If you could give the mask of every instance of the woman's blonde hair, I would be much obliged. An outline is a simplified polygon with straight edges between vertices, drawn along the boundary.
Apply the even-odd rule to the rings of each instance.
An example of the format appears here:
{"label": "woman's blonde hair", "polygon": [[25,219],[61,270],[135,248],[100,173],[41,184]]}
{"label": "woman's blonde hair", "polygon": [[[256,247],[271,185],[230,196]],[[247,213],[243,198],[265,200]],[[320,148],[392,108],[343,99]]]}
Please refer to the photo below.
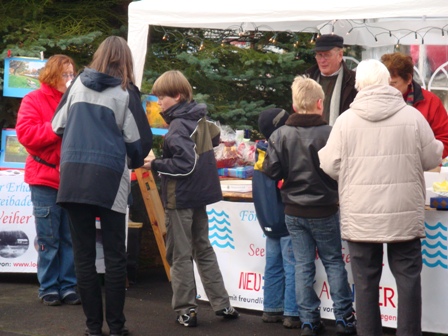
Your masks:
{"label": "woman's blonde hair", "polygon": [[56,88],[61,80],[61,77],[64,71],[64,67],[69,64],[73,65],[74,75],[76,75],[76,67],[73,59],[68,56],[60,54],[57,54],[50,57],[42,70],[39,75],[39,81],[51,87]]}
{"label": "woman's blonde hair", "polygon": [[134,78],[133,69],[132,53],[125,39],[117,36],[110,36],[102,42],[94,54],[92,61],[88,67],[105,74],[118,78],[122,80],[121,86],[123,89],[127,88],[130,82],[135,82]]}
{"label": "woman's blonde hair", "polygon": [[153,94],[159,97],[166,96],[173,98],[180,94],[180,102],[190,102],[193,98],[192,88],[187,78],[183,74],[183,73],[177,70],[171,70],[162,74],[155,82],[152,89]]}
{"label": "woman's blonde hair", "polygon": [[316,102],[320,99],[324,100],[324,93],[319,83],[312,79],[305,76],[302,75],[295,77],[291,87],[292,91],[292,97],[294,110],[298,113],[303,114],[310,113],[314,113],[316,108]]}

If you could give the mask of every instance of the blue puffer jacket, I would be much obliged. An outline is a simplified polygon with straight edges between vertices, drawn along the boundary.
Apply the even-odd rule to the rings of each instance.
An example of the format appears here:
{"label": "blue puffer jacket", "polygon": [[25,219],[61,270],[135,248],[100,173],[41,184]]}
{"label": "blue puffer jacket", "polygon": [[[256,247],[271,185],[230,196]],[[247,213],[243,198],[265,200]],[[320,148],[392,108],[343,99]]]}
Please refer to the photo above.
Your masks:
{"label": "blue puffer jacket", "polygon": [[252,180],[252,189],[253,199],[258,221],[265,235],[271,238],[279,238],[289,235],[285,222],[284,206],[282,202],[280,192],[277,186],[278,182],[270,178],[262,172],[262,166],[265,156],[266,150],[268,145],[267,141],[258,141],[257,144],[256,159],[256,163],[254,167],[254,172]]}
{"label": "blue puffer jacket", "polygon": [[57,203],[78,203],[96,205],[122,213],[126,213],[128,198],[130,191],[130,169],[141,167],[152,146],[152,135],[145,112],[142,106],[138,88],[132,85],[126,90],[121,89],[121,80],[91,69],[87,69],[79,75],[64,95],[57,109],[52,121],[52,127],[55,134],[63,135],[61,153],[60,176],[60,186],[57,199]]}

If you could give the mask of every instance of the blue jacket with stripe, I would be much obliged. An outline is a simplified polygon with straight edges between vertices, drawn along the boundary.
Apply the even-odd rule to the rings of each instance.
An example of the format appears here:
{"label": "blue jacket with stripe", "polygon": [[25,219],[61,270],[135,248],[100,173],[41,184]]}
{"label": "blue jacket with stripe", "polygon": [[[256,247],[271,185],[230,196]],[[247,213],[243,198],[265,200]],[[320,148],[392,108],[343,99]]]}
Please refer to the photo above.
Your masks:
{"label": "blue jacket with stripe", "polygon": [[60,185],[57,198],[58,204],[69,203],[79,203],[101,206],[122,213],[126,213],[128,200],[130,192],[130,169],[141,167],[152,146],[152,133],[144,110],[141,103],[139,89],[132,84],[124,91],[121,86],[121,79],[87,68],[77,77],[64,95],[57,109],[52,121],[53,131],[57,134],[63,136],[61,149],[60,178]]}

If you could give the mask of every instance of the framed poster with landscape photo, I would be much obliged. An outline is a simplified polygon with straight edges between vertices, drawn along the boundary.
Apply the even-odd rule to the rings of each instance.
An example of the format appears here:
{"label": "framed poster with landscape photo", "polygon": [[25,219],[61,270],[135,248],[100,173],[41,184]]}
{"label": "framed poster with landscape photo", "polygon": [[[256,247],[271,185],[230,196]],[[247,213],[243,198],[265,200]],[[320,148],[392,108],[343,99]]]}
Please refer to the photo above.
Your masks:
{"label": "framed poster with landscape photo", "polygon": [[1,133],[0,160],[0,169],[24,169],[26,160],[28,154],[24,147],[19,143],[15,129],[2,129]]}
{"label": "framed poster with landscape photo", "polygon": [[46,61],[35,58],[17,57],[5,58],[4,77],[4,85],[3,96],[22,98],[28,93],[37,89],[40,87],[40,83],[38,79],[40,72],[44,68]]}

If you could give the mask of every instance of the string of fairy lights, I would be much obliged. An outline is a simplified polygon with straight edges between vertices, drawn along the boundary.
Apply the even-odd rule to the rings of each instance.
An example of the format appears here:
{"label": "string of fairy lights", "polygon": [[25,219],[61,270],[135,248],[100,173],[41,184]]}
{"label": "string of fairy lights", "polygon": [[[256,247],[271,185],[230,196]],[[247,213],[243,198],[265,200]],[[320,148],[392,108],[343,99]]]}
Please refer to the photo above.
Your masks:
{"label": "string of fairy lights", "polygon": [[197,49],[200,51],[205,49],[204,40],[211,40],[220,41],[222,46],[238,42],[243,42],[256,43],[266,36],[270,36],[267,40],[269,44],[275,45],[277,43],[279,34],[289,34],[295,41],[293,44],[296,49],[300,44],[299,34],[304,33],[311,34],[311,38],[310,42],[314,43],[317,38],[319,38],[323,31],[334,34],[338,23],[343,21],[347,36],[359,30],[361,30],[371,36],[374,41],[378,43],[383,37],[387,37],[389,41],[394,40],[397,48],[403,40],[413,36],[415,40],[415,44],[425,44],[425,39],[428,34],[440,34],[441,37],[448,35],[448,23],[442,26],[429,25],[415,29],[404,28],[388,29],[379,24],[372,23],[366,20],[331,20],[321,25],[314,27],[307,27],[294,32],[290,30],[282,31],[275,31],[267,25],[256,25],[254,22],[249,24],[253,27],[247,28],[247,23],[242,23],[238,25],[231,26],[226,29],[208,29],[202,38],[192,33],[193,30],[186,30],[182,32],[177,29],[169,29],[161,26],[159,32],[163,32],[162,41],[169,41],[175,39],[181,42],[181,49],[193,40],[198,45]]}

